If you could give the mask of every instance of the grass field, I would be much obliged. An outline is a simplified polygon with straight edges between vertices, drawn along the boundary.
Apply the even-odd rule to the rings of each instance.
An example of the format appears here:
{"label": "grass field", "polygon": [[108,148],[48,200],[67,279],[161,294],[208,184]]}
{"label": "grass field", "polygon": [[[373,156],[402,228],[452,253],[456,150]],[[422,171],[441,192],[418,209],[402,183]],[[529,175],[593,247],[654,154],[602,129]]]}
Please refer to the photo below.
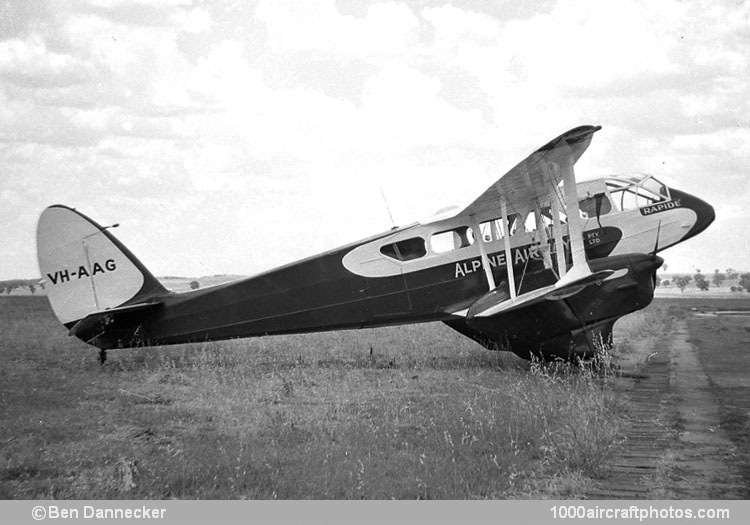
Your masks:
{"label": "grass field", "polygon": [[[580,496],[591,479],[605,474],[606,461],[621,445],[627,407],[608,385],[608,375],[569,370],[555,371],[519,360],[510,354],[488,352],[440,324],[296,336],[282,336],[183,346],[110,351],[106,366],[99,367],[96,350],[68,336],[54,318],[44,297],[0,297],[0,498],[129,498],[199,498],[370,499],[563,498]],[[660,330],[660,323],[675,312],[656,303],[647,310],[622,319],[615,329],[620,351],[627,352],[628,340]]]}

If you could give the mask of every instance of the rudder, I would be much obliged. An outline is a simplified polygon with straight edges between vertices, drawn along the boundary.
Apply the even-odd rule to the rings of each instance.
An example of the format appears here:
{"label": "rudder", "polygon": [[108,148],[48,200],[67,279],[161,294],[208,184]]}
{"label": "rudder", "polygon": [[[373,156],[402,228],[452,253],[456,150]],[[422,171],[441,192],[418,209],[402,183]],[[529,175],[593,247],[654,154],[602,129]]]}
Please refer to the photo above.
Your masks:
{"label": "rudder", "polygon": [[61,205],[54,205],[45,209],[39,219],[37,230],[37,251],[39,266],[49,301],[56,316],[65,326],[70,327],[78,321],[95,312],[150,300],[157,296],[169,293],[130,251],[105,228],[74,209]]}

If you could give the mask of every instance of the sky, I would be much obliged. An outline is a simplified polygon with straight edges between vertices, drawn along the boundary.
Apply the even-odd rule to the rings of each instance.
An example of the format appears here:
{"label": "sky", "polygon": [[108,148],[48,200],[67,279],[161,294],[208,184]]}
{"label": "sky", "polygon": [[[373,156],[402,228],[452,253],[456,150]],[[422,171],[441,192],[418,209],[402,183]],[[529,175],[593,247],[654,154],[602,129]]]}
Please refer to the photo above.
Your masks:
{"label": "sky", "polygon": [[466,204],[538,146],[583,123],[603,126],[575,168],[579,180],[633,172],[652,174],[667,184],[703,198],[715,207],[717,219],[703,234],[662,253],[671,271],[750,269],[750,64],[750,2],[681,1],[390,1],[278,0],[266,1],[0,0],[0,279],[39,277],[35,240],[36,222],[44,207],[58,203],[72,206],[103,225],[121,224],[114,233],[156,275],[201,276],[219,274],[249,275],[423,218],[446,206]]}

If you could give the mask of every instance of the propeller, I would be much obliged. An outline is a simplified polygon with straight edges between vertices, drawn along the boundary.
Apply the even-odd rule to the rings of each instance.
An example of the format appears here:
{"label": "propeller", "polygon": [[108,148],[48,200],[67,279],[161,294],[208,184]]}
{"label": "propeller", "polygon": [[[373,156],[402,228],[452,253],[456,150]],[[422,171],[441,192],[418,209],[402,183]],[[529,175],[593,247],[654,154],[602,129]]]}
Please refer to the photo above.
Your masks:
{"label": "propeller", "polygon": [[653,251],[652,250],[652,255],[656,255],[657,250],[659,241],[660,233],[661,219],[658,224],[657,231],[656,239]]}
{"label": "propeller", "polygon": [[[661,220],[660,219],[657,228],[657,232],[656,239],[653,251],[651,252],[652,257],[656,257],[656,253],[658,248],[660,233]],[[657,280],[656,269],[654,269],[652,277],[652,283],[655,289]]]}

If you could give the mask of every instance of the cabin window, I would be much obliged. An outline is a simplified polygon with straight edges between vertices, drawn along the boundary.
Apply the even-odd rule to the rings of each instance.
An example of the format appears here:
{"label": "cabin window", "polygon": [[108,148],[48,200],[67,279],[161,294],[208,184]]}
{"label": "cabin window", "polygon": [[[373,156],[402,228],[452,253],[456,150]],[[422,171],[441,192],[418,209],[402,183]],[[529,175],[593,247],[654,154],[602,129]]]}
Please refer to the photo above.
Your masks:
{"label": "cabin window", "polygon": [[454,229],[433,234],[430,240],[431,246],[434,253],[440,254],[467,247],[473,245],[473,232],[467,225]]}
{"label": "cabin window", "polygon": [[650,195],[642,189],[631,187],[619,189],[610,192],[614,200],[619,206],[619,210],[629,210],[651,205],[664,199],[658,196]]}
{"label": "cabin window", "polygon": [[512,236],[519,232],[523,232],[522,223],[520,214],[512,214],[508,216],[508,227],[509,235]]}
{"label": "cabin window", "polygon": [[534,233],[537,229],[536,215],[533,211],[528,213],[524,222],[524,231],[528,233]]}
{"label": "cabin window", "polygon": [[662,183],[652,176],[647,176],[641,181],[640,186],[641,188],[646,190],[652,194],[652,195],[657,196],[662,200],[670,200],[670,196],[668,187]]}
{"label": "cabin window", "polygon": [[[611,203],[608,197],[603,193],[599,193],[589,197],[585,198],[579,201],[579,208],[583,218],[591,218],[608,214],[612,209]],[[597,207],[599,212],[597,213]]]}
{"label": "cabin window", "polygon": [[[502,218],[498,217],[487,221],[480,223],[480,232],[485,242],[491,242],[499,240],[504,237],[504,231]],[[522,225],[520,214],[510,214],[507,219],[507,229],[510,233],[510,237],[514,235],[519,231],[519,227]],[[520,231],[523,232],[522,227]]]}
{"label": "cabin window", "polygon": [[[552,227],[554,224],[553,213],[551,207],[543,207],[541,210],[542,217],[545,227]],[[567,216],[561,209],[558,213],[558,218],[561,225],[567,224]]]}
{"label": "cabin window", "polygon": [[424,239],[417,237],[385,245],[380,248],[380,252],[384,255],[400,261],[408,261],[420,258],[426,255],[427,252]]}
{"label": "cabin window", "polygon": [[607,180],[606,183],[614,205],[618,210],[626,210],[635,209],[655,204],[656,203],[666,201],[670,199],[669,191],[666,186],[651,176],[646,176],[643,178],[615,179]]}
{"label": "cabin window", "polygon": [[499,240],[503,237],[502,222],[500,218],[496,218],[486,222],[480,223],[480,231],[484,242],[490,242]]}

